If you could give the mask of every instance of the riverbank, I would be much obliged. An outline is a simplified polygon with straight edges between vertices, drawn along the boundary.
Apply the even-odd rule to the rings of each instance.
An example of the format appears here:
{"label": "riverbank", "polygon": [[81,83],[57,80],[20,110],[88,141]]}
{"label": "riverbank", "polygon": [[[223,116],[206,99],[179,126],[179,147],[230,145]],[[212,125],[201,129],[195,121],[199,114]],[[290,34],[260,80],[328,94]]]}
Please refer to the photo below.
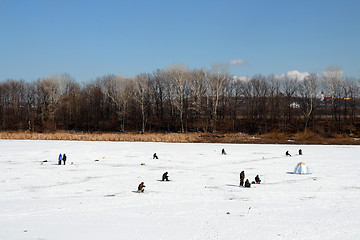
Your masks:
{"label": "riverbank", "polygon": [[181,143],[240,143],[263,144],[308,144],[341,145],[360,145],[360,137],[337,134],[330,137],[324,137],[309,131],[293,134],[278,133],[278,132],[259,135],[252,135],[241,133],[142,133],[144,134],[131,132],[123,133],[102,133],[98,132],[92,133],[65,131],[60,131],[52,133],[38,133],[27,131],[15,132],[5,131],[0,133],[0,139],[47,140],[63,140],[86,141],[115,141],[138,142],[158,142]]}

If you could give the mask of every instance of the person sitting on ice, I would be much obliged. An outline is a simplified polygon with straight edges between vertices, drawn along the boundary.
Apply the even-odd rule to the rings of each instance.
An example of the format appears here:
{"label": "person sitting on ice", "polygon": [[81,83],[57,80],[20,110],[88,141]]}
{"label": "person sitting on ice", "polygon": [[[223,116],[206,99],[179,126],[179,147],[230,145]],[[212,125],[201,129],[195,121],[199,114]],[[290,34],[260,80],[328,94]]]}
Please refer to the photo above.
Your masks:
{"label": "person sitting on ice", "polygon": [[260,181],[259,175],[256,175],[255,179],[255,183],[258,184],[260,184],[261,180]]}
{"label": "person sitting on ice", "polygon": [[153,154],[153,159],[158,159],[158,157],[156,153]]}
{"label": "person sitting on ice", "polygon": [[168,172],[165,172],[162,176],[162,181],[166,181],[164,180],[169,181],[168,176]]}
{"label": "person sitting on ice", "polygon": [[144,191],[144,187],[145,188],[144,182],[141,182],[138,187],[138,191],[136,192],[141,193],[145,192]]}
{"label": "person sitting on ice", "polygon": [[220,154],[225,155],[226,155],[225,149],[222,149],[222,153]]}
{"label": "person sitting on ice", "polygon": [[291,156],[289,152],[290,151],[286,151],[286,156],[290,156],[291,158]]}
{"label": "person sitting on ice", "polygon": [[302,149],[299,149],[299,155],[302,155]]}
{"label": "person sitting on ice", "polygon": [[61,165],[62,158],[62,154],[60,152],[58,159],[58,165]]}
{"label": "person sitting on ice", "polygon": [[245,188],[250,188],[251,186],[251,185],[248,179],[245,181]]}

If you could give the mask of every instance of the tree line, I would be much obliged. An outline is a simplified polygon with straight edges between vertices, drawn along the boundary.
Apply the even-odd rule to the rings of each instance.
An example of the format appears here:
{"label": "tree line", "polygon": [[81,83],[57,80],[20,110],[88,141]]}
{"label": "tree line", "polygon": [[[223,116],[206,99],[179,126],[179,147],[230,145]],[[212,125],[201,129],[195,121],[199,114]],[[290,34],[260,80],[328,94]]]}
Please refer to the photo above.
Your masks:
{"label": "tree line", "polygon": [[85,131],[90,132],[94,131],[185,132],[226,132],[265,133],[274,131],[285,132],[297,132],[307,129],[324,134],[336,132],[347,133],[359,133],[360,127],[359,115],[360,103],[359,79],[346,78],[336,69],[325,74],[311,73],[302,80],[293,77],[272,75],[264,76],[259,74],[246,79],[241,79],[231,75],[219,66],[211,70],[201,69],[190,70],[180,66],[172,66],[167,69],[157,70],[152,73],[143,73],[131,78],[109,74],[85,83],[79,83],[68,74],[61,74],[36,80],[32,82],[10,79],[0,82],[0,130],[28,130],[37,132],[63,130]]}

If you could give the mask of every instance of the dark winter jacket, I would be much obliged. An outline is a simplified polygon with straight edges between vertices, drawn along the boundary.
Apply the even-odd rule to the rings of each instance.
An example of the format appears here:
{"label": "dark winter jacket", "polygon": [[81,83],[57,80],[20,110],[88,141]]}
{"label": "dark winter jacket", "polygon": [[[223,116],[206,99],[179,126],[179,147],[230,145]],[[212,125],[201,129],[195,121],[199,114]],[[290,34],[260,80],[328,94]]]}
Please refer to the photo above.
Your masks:
{"label": "dark winter jacket", "polygon": [[67,158],[65,154],[63,155],[63,159],[61,160],[66,161]]}
{"label": "dark winter jacket", "polygon": [[240,174],[240,179],[244,179],[245,178],[245,174],[243,170]]}
{"label": "dark winter jacket", "polygon": [[168,172],[165,172],[162,177],[162,181],[167,180],[165,181],[169,181],[168,178]]}
{"label": "dark winter jacket", "polygon": [[251,185],[248,179],[247,179],[245,183],[245,187],[248,188],[252,187],[251,186]]}
{"label": "dark winter jacket", "polygon": [[255,182],[258,183],[262,182],[261,181],[259,177],[259,176],[258,174],[255,178]]}
{"label": "dark winter jacket", "polygon": [[143,190],[145,187],[144,182],[141,182],[138,187],[138,190]]}

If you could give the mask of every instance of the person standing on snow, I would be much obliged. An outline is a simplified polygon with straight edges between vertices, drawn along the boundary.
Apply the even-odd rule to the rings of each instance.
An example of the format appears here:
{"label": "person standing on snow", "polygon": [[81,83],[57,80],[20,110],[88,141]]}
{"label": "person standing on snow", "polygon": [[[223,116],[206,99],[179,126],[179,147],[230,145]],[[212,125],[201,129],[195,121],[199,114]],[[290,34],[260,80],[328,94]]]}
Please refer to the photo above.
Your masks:
{"label": "person standing on snow", "polygon": [[65,165],[67,157],[66,156],[64,152],[63,157],[62,159],[64,164]]}
{"label": "person standing on snow", "polygon": [[226,155],[225,149],[222,149],[222,155]]}
{"label": "person standing on snow", "polygon": [[60,152],[58,159],[58,165],[61,165],[62,158],[62,154]]}
{"label": "person standing on snow", "polygon": [[244,184],[244,182],[245,174],[243,170],[240,174],[240,186],[243,186]]}

